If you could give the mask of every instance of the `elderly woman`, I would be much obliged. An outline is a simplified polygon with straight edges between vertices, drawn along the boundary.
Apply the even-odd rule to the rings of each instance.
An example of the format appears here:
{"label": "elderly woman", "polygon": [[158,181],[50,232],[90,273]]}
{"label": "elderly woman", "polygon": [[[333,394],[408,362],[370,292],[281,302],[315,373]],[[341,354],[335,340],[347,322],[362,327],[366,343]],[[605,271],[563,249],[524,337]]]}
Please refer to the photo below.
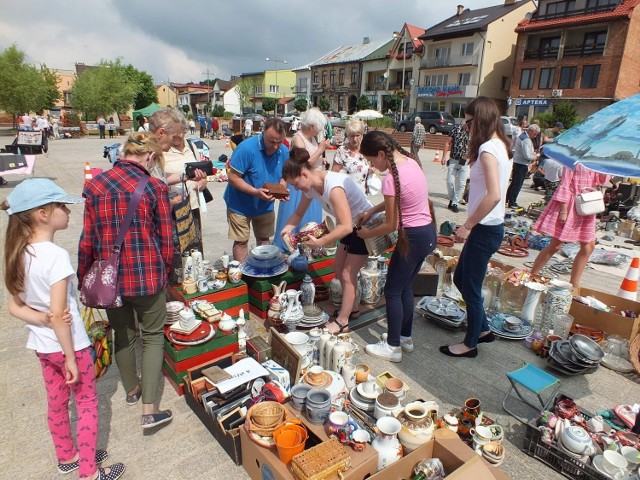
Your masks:
{"label": "elderly woman", "polygon": [[[166,301],[164,289],[168,279],[173,251],[172,220],[167,186],[161,180],[151,177],[144,189],[130,226],[125,235],[121,250],[118,277],[123,306],[107,310],[107,316],[115,332],[115,356],[126,393],[126,403],[133,406],[142,398],[142,428],[149,428],[168,423],[173,418],[170,410],[160,411],[157,407],[163,357],[164,339],[163,329],[166,318]],[[159,163],[162,169],[163,154],[162,147],[154,135],[148,132],[140,132],[132,135],[124,145],[122,158],[110,169],[85,183],[83,194],[86,200],[83,227],[78,250],[78,277],[81,282],[95,260],[106,260],[111,253],[128,205],[139,182]],[[142,344],[142,386],[138,379],[135,344],[137,336],[136,317],[138,321]]]}
{"label": "elderly woman", "polygon": [[352,119],[347,122],[345,130],[347,138],[343,145],[338,148],[333,160],[332,171],[345,173],[353,179],[356,184],[365,194],[369,194],[367,181],[372,171],[369,163],[360,152],[360,147],[363,137],[365,129],[365,124],[360,120],[356,119]]}
{"label": "elderly woman", "polygon": [[[291,148],[304,148],[310,154],[309,163],[313,169],[322,169],[323,165],[322,154],[330,144],[330,140],[326,139],[319,142],[316,137],[322,134],[327,120],[325,116],[319,109],[314,107],[304,112],[300,119],[300,128],[292,138],[291,143]],[[276,232],[282,231],[288,219],[297,209],[302,196],[301,192],[288,185],[289,195],[289,201],[279,203],[276,227]],[[293,232],[297,232],[301,227],[310,222],[320,223],[322,219],[322,208],[317,200],[312,200]],[[282,237],[276,236],[274,243],[284,251],[288,251]]]}

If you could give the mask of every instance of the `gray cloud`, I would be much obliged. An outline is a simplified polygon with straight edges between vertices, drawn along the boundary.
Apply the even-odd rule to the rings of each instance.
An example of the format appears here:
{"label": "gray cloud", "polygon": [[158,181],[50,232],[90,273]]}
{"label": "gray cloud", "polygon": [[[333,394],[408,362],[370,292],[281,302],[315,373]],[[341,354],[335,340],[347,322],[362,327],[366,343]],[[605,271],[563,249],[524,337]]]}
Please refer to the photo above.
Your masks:
{"label": "gray cloud", "polygon": [[338,46],[358,43],[368,36],[375,40],[390,38],[405,22],[427,28],[455,14],[457,2],[473,9],[499,4],[496,0],[463,0],[459,2],[419,0],[387,0],[351,1],[326,0],[319,2],[280,0],[209,1],[191,0],[180,2],[165,0],[109,0],[101,2],[85,2],[78,0],[60,0],[53,3],[45,0],[30,0],[28,10],[9,0],[0,0],[0,49],[14,43],[27,53],[30,62],[45,63],[50,67],[70,69],[76,61],[91,64],[118,57],[151,74],[157,82],[168,80],[180,82],[198,81],[207,77],[203,72],[208,68],[216,77],[227,78],[233,74],[275,68],[275,63],[265,61],[265,57],[286,59],[290,68],[310,63]]}

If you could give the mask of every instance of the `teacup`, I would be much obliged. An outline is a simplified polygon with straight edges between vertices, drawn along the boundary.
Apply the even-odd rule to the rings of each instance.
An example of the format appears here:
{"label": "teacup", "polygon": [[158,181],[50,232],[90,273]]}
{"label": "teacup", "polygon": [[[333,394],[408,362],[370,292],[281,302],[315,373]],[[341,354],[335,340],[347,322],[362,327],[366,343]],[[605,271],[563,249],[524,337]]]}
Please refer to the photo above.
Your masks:
{"label": "teacup", "polygon": [[611,475],[614,476],[623,472],[627,467],[628,463],[624,456],[616,451],[610,450],[605,450],[603,453],[602,465],[605,471]]}
{"label": "teacup", "polygon": [[402,397],[404,394],[404,382],[397,378],[393,377],[386,380],[384,384],[384,388],[386,392],[391,393],[397,397]]}
{"label": "teacup", "polygon": [[321,381],[322,381],[323,377],[323,375],[322,375],[324,371],[323,367],[319,365],[314,365],[316,366],[311,367],[308,372],[307,374],[311,382],[317,383]]}
{"label": "teacup", "polygon": [[359,383],[367,382],[370,371],[370,369],[368,365],[364,364],[357,364],[356,367],[356,382]]}
{"label": "teacup", "polygon": [[330,434],[334,434],[342,430],[346,433],[346,437],[350,436],[352,432],[356,431],[358,427],[356,423],[349,419],[349,415],[343,411],[334,411],[329,415],[327,423],[327,429]]}
{"label": "teacup", "polygon": [[488,427],[480,425],[470,429],[469,432],[474,438],[477,443],[487,442],[491,441],[493,435],[491,431]]}
{"label": "teacup", "polygon": [[620,448],[620,452],[624,457],[628,464],[627,468],[631,471],[636,471],[640,463],[640,451],[633,447],[627,446],[623,446]]}
{"label": "teacup", "polygon": [[370,435],[366,430],[362,429],[356,429],[352,434],[352,440],[357,443],[367,443],[371,441],[371,437]]}
{"label": "teacup", "polygon": [[291,332],[286,334],[284,338],[289,344],[293,346],[295,350],[299,352],[301,356],[305,356],[307,352],[307,343],[309,339],[308,335],[304,333],[300,332]]}
{"label": "teacup", "polygon": [[602,417],[598,415],[593,417],[587,421],[587,423],[588,429],[592,432],[599,432],[603,431],[604,427],[604,422]]}

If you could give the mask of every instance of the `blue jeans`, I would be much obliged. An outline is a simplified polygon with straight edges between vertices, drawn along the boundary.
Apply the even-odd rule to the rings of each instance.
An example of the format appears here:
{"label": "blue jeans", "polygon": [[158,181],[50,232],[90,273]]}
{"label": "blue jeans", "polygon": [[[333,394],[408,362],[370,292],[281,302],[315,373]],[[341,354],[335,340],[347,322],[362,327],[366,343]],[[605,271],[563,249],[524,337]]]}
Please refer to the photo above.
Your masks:
{"label": "blue jeans", "polygon": [[405,228],[409,245],[407,257],[403,257],[397,248],[392,255],[384,289],[386,304],[388,331],[387,344],[395,347],[400,346],[400,336],[411,337],[414,309],[414,302],[412,284],[425,259],[435,249],[437,238],[435,224],[431,223],[425,226]]}
{"label": "blue jeans", "polygon": [[506,199],[509,205],[516,204],[517,198],[521,190],[524,181],[528,172],[529,166],[520,164],[514,163],[513,162],[511,181],[507,191]]}
{"label": "blue jeans", "polygon": [[481,291],[489,262],[492,256],[498,249],[502,242],[504,234],[504,225],[486,225],[478,224],[472,229],[460,255],[454,274],[454,283],[461,293],[466,304],[467,318],[467,332],[463,343],[470,348],[476,348],[481,332],[489,330],[487,319],[484,309]]}
{"label": "blue jeans", "polygon": [[467,164],[461,165],[457,159],[450,159],[448,167],[447,183],[448,197],[452,204],[457,205],[460,201],[464,192],[467,179],[469,176],[470,166]]}

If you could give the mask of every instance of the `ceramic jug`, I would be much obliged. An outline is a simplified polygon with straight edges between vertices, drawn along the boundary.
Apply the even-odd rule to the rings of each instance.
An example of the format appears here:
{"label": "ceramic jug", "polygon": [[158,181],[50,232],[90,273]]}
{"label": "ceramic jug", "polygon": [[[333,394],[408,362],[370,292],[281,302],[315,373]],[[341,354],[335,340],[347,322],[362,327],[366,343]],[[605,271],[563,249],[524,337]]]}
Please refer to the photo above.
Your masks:
{"label": "ceramic jug", "polygon": [[322,335],[322,329],[315,327],[308,332],[309,338],[309,343],[310,356],[312,365],[319,365],[319,357],[320,353],[319,349],[320,339]]}
{"label": "ceramic jug", "polygon": [[376,425],[380,433],[371,443],[372,447],[378,452],[378,456],[377,471],[379,471],[395,462],[401,458],[403,454],[403,448],[397,436],[401,429],[401,425],[398,419],[390,416],[385,416],[376,421]]}
{"label": "ceramic jug", "polygon": [[429,409],[425,402],[417,401],[408,404],[401,413],[397,417],[401,424],[401,430],[397,435],[403,447],[410,452],[431,439],[434,431],[434,424],[432,419],[429,414]]}
{"label": "ceramic jug", "polygon": [[364,304],[375,304],[380,300],[379,288],[379,284],[381,273],[378,267],[378,257],[373,257],[371,256],[367,258],[365,268],[360,270],[360,274],[359,285],[361,293],[361,302]]}
{"label": "ceramic jug", "polygon": [[305,275],[302,283],[300,289],[302,293],[302,298],[301,296],[303,306],[310,305],[314,304],[315,292],[315,286],[312,279],[309,275]]}
{"label": "ceramic jug", "polygon": [[335,372],[340,373],[346,361],[346,342],[342,341],[339,337],[331,352],[331,356],[330,365],[329,369]]}
{"label": "ceramic jug", "polygon": [[300,297],[302,292],[292,289],[285,291],[287,304],[286,309],[281,315],[281,319],[285,325],[289,328],[290,331],[293,331],[302,319],[304,315],[303,308],[300,302]]}
{"label": "ceramic jug", "polygon": [[329,339],[325,343],[323,353],[324,362],[322,366],[324,369],[331,370],[332,354],[333,349],[337,342],[337,337],[331,335]]}

